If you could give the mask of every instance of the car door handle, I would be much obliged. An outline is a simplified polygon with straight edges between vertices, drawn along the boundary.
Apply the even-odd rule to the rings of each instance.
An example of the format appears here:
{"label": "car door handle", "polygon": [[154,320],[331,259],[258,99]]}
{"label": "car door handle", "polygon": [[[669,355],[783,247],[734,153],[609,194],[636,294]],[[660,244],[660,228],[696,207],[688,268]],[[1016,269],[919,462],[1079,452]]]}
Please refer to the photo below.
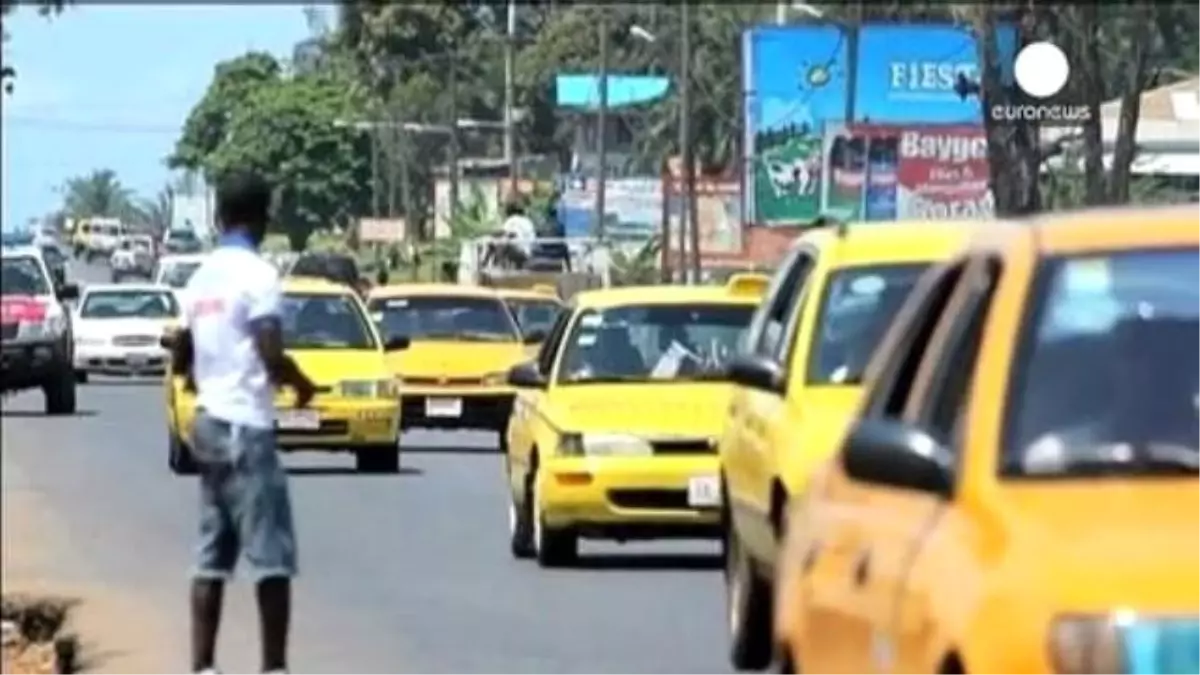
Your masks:
{"label": "car door handle", "polygon": [[866,584],[869,579],[870,574],[871,558],[869,550],[864,550],[859,554],[854,567],[854,581],[855,585],[860,586]]}

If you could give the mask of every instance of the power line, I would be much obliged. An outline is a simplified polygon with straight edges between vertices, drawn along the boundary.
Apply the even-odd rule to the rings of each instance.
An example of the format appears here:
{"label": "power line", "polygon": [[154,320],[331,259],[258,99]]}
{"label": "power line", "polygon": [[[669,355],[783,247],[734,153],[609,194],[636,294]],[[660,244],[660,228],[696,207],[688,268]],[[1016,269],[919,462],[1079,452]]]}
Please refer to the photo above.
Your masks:
{"label": "power line", "polygon": [[97,122],[5,114],[0,119],[4,124],[25,127],[50,129],[66,131],[139,134],[165,134],[178,135],[182,129],[182,125],[176,126],[154,125],[105,121]]}

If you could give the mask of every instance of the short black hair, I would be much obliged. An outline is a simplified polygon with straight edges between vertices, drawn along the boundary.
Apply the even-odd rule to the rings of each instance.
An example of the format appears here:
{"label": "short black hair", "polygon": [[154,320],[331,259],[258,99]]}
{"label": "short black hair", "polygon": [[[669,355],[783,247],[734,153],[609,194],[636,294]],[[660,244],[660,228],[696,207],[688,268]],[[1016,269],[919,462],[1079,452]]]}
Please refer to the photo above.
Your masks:
{"label": "short black hair", "polygon": [[219,179],[216,189],[216,202],[217,215],[223,228],[242,226],[264,226],[268,222],[272,196],[272,188],[266,179],[257,173],[246,171],[240,171],[227,174]]}
{"label": "short black hair", "polygon": [[511,216],[524,215],[524,208],[519,202],[511,201],[505,207],[505,216]]}

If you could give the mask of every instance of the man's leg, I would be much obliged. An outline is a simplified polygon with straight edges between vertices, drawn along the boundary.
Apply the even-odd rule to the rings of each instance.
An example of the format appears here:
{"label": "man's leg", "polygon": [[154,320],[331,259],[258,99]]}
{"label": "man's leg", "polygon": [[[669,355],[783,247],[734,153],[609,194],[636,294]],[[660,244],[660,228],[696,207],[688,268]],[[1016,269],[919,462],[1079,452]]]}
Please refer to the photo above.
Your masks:
{"label": "man's leg", "polygon": [[242,486],[237,517],[244,545],[242,549],[256,584],[256,596],[259,609],[263,672],[284,671],[287,667],[287,653],[291,603],[290,579],[296,572],[296,546],[286,474],[278,456],[273,431],[243,427],[238,430],[242,453],[240,463]]}
{"label": "man's leg", "polygon": [[[200,477],[200,539],[191,591],[192,665],[194,673],[215,668],[215,653],[222,611],[224,582],[231,574],[236,563],[239,545],[239,538],[228,502],[227,492],[231,475],[231,466],[202,461],[199,463]],[[201,414],[196,419],[193,443],[202,457],[220,456],[222,445],[227,442],[228,426]]]}

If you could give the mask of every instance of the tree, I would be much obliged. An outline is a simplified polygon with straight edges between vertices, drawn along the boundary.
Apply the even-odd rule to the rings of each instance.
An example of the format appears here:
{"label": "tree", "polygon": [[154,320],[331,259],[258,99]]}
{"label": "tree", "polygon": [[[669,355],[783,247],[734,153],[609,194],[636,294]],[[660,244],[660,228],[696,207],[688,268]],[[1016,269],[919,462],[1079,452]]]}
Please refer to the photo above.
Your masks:
{"label": "tree", "polygon": [[62,189],[64,203],[62,211],[70,218],[100,217],[119,218],[125,220],[134,219],[137,212],[133,202],[133,191],[121,184],[115,172],[110,169],[98,169],[87,175],[68,179]]}
{"label": "tree", "polygon": [[[45,17],[50,17],[59,14],[70,0],[37,0],[33,3],[39,14]],[[14,81],[16,77],[16,71],[14,67],[7,63],[0,66],[0,81],[6,94],[12,94],[14,87]],[[17,0],[0,0],[0,17],[9,17],[18,6]],[[6,44],[10,37],[6,25],[2,29],[2,42]]]}
{"label": "tree", "polygon": [[173,190],[167,186],[159,190],[153,198],[146,198],[139,200],[136,208],[143,222],[152,232],[157,237],[161,236],[171,225],[173,201]]}

